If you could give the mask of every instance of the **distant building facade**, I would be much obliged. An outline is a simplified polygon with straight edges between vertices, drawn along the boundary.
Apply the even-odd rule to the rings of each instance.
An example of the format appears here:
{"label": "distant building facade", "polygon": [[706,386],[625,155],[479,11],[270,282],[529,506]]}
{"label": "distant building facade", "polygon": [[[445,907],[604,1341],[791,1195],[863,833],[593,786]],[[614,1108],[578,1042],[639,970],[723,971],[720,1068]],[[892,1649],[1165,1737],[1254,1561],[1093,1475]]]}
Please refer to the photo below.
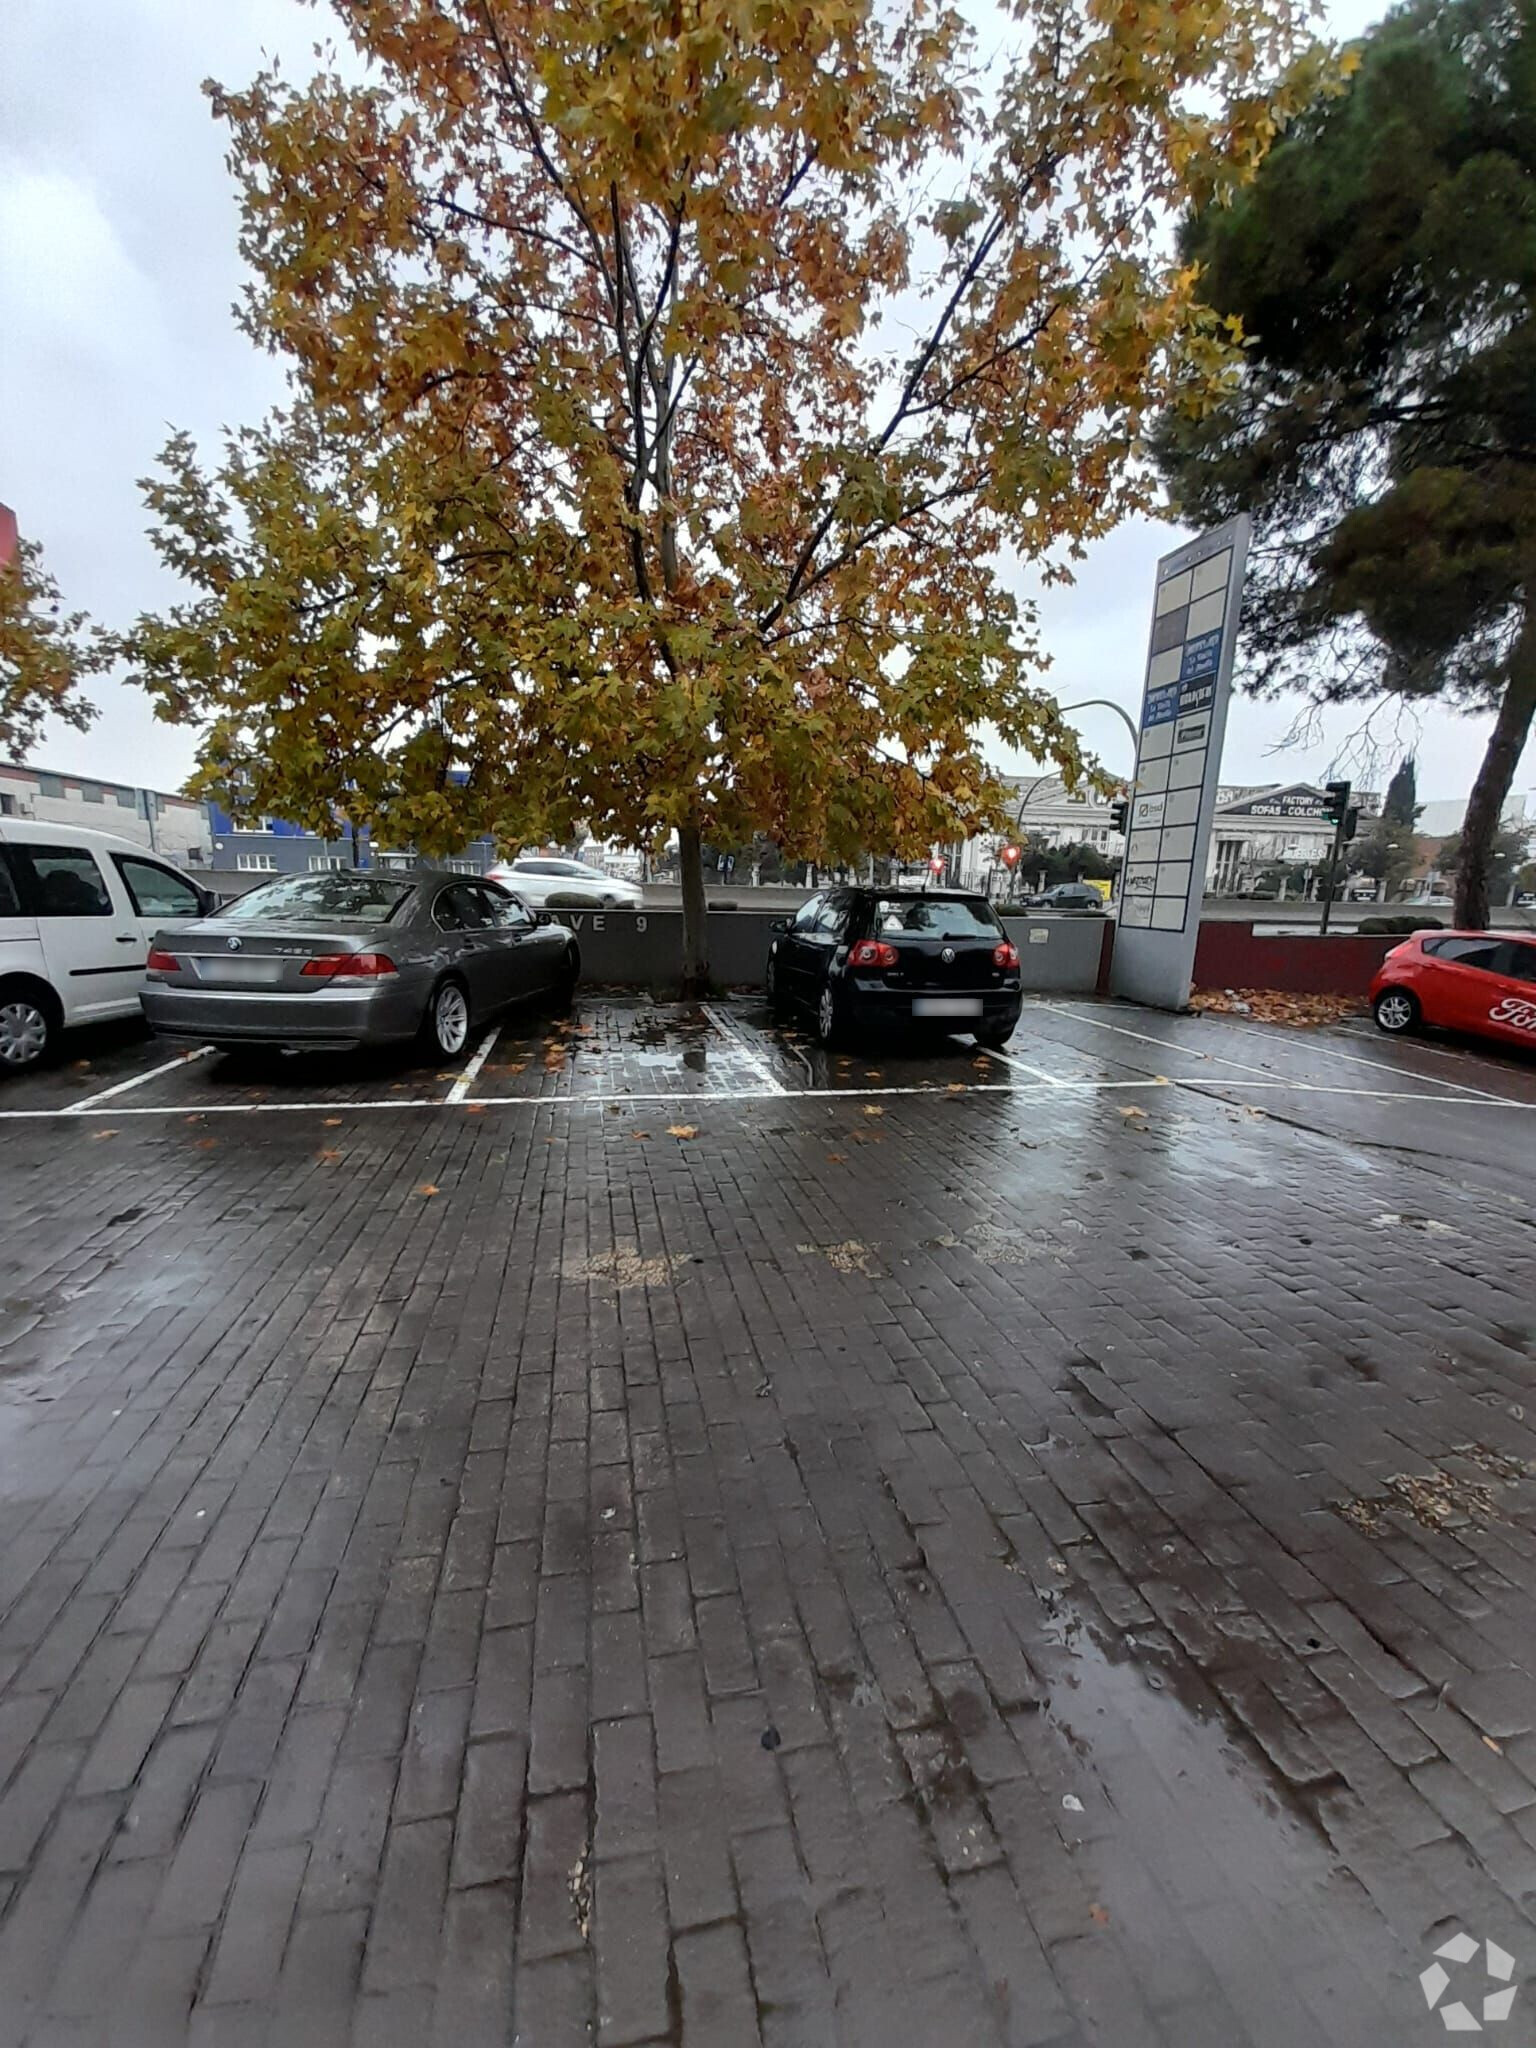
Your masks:
{"label": "distant building facade", "polygon": [[[1326,814],[1327,798],[1322,787],[1309,784],[1226,785],[1219,788],[1208,857],[1206,889],[1211,894],[1247,894],[1269,870],[1291,867],[1322,869],[1328,858],[1335,829]],[[1124,856],[1124,835],[1113,827],[1112,800],[1084,786],[1070,791],[1059,775],[1001,777],[1010,794],[1011,826],[1005,835],[980,835],[961,849],[952,865],[961,886],[985,887],[989,875],[999,875],[1001,849],[1009,840],[1024,847],[1018,870],[1022,882],[1029,882],[1032,853],[1084,845],[1111,862]],[[1354,792],[1363,823],[1379,813],[1381,798],[1374,792]]]}
{"label": "distant building facade", "polygon": [[159,853],[179,865],[199,867],[211,866],[212,842],[209,820],[203,805],[186,797],[135,786],[12,762],[0,762],[0,814],[111,833]]}

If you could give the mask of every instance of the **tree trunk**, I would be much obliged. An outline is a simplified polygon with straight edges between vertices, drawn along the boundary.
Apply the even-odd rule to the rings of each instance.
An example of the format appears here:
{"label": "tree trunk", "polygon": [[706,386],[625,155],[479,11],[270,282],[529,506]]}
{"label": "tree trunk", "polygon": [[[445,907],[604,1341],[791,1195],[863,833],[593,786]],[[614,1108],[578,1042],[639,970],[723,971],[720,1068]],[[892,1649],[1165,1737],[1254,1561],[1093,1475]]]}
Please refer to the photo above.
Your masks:
{"label": "tree trunk", "polygon": [[1528,613],[1511,657],[1508,684],[1465,812],[1454,898],[1454,921],[1463,928],[1485,930],[1490,919],[1489,880],[1493,845],[1514,777],[1536,713],[1536,614]]}
{"label": "tree trunk", "polygon": [[709,991],[706,907],[702,862],[702,834],[696,825],[679,828],[679,850],[683,929],[682,995],[687,998],[700,998]]}

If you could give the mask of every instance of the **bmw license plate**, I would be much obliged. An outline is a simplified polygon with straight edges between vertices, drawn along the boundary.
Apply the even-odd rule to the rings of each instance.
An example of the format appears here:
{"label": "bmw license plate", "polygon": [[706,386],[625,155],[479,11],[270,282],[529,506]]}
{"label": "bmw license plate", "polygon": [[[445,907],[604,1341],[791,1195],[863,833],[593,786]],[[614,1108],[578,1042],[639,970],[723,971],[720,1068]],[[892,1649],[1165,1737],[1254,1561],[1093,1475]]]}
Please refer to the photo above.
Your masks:
{"label": "bmw license plate", "polygon": [[913,1016],[918,1017],[979,1017],[982,1013],[982,1000],[978,997],[916,997],[913,1001]]}
{"label": "bmw license plate", "polygon": [[258,956],[248,957],[215,955],[194,957],[199,979],[214,984],[272,986],[282,981],[284,962],[279,958]]}

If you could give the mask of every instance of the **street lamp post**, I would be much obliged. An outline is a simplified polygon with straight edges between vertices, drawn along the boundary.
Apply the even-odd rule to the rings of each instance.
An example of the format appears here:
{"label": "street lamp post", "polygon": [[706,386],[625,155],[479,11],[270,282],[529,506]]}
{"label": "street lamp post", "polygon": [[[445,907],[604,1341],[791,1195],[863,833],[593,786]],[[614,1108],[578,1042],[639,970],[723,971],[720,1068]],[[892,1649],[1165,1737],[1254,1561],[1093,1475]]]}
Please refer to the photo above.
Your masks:
{"label": "street lamp post", "polygon": [[1131,742],[1132,774],[1134,772],[1139,746],[1139,734],[1134,722],[1122,706],[1112,700],[1090,699],[1063,706],[1058,706],[1058,710],[1063,713],[1088,708],[1103,708],[1113,711],[1125,726]]}

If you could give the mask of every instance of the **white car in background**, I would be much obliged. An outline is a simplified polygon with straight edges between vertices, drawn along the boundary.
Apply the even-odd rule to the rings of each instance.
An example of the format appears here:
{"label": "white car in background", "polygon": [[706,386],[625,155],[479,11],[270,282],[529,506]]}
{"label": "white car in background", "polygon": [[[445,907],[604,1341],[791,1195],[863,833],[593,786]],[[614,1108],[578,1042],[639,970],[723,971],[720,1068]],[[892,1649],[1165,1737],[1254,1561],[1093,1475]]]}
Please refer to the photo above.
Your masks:
{"label": "white car in background", "polygon": [[547,908],[554,899],[558,906],[637,909],[643,906],[643,891],[639,883],[607,874],[577,859],[559,856],[525,855],[489,869],[487,877],[518,895],[532,908]]}
{"label": "white car in background", "polygon": [[135,842],[86,828],[0,817],[0,1075],[35,1066],[55,1049],[60,1033],[71,1026],[140,1014],[139,996],[151,942],[157,931],[204,916],[216,906],[215,896],[163,858]]}

